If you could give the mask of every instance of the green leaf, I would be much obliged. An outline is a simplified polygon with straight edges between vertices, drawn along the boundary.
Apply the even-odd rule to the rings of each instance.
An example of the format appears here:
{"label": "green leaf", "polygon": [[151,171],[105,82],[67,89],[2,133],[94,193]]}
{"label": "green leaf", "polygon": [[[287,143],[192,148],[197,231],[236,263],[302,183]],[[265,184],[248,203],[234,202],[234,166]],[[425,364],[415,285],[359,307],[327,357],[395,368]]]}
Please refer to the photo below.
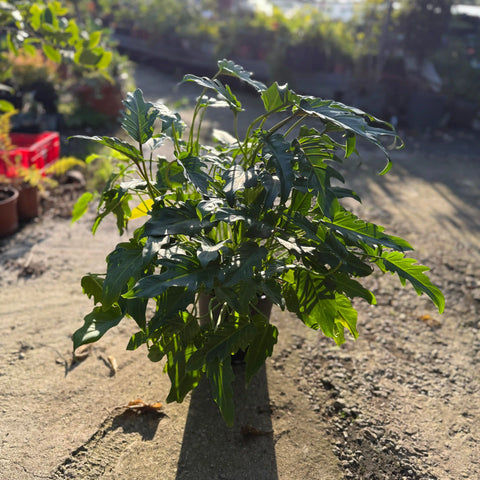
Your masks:
{"label": "green leaf", "polygon": [[24,41],[23,46],[23,50],[29,55],[33,57],[36,54],[37,50],[33,44],[26,41]]}
{"label": "green leaf", "polygon": [[245,187],[245,183],[247,180],[247,173],[241,165],[235,164],[224,173],[222,177],[225,182],[223,189],[228,202],[233,207],[236,192],[243,190]]}
{"label": "green leaf", "polygon": [[382,254],[382,259],[377,262],[382,263],[386,270],[397,274],[404,285],[407,279],[413,286],[418,295],[424,293],[428,295],[437,307],[440,313],[444,312],[445,303],[445,299],[442,293],[430,280],[423,272],[428,271],[429,268],[420,264],[416,264],[416,260],[411,258],[405,258],[403,254],[399,252],[386,252]]}
{"label": "green leaf", "polygon": [[58,20],[55,13],[53,9],[49,5],[44,8],[44,9],[42,13],[42,21],[45,23],[50,24],[54,26],[58,25]]}
{"label": "green leaf", "polygon": [[140,298],[134,298],[128,299],[120,298],[118,303],[124,313],[134,320],[140,329],[145,330],[146,328],[146,312],[148,301],[148,299]]}
{"label": "green leaf", "polygon": [[93,48],[97,46],[99,43],[101,38],[102,32],[100,31],[95,31],[89,34],[88,44],[89,48]]}
{"label": "green leaf", "polygon": [[254,337],[256,332],[256,328],[252,323],[248,322],[239,325],[228,321],[221,323],[219,327],[214,330],[207,331],[205,335],[205,346],[193,354],[186,368],[195,371],[204,367],[202,365],[217,361],[222,362],[229,359],[229,357],[240,349],[246,349]]}
{"label": "green leaf", "polygon": [[266,86],[261,82],[251,79],[252,72],[245,71],[243,67],[237,64],[230,60],[223,59],[217,62],[220,74],[231,76],[239,79],[246,82],[253,87],[258,93],[266,89]]}
{"label": "green leaf", "polygon": [[108,310],[104,310],[100,307],[95,307],[92,312],[84,317],[84,325],[73,334],[74,349],[78,348],[79,346],[97,341],[109,330],[117,325],[121,321],[124,316],[119,306],[116,305]]}
{"label": "green leaf", "polygon": [[29,12],[30,16],[30,23],[32,27],[35,31],[39,29],[42,23],[42,16],[41,18],[42,10],[39,4],[37,3],[33,3],[31,7]]}
{"label": "green leaf", "polygon": [[15,110],[15,108],[13,104],[5,100],[0,100],[0,111],[7,112],[11,112]]}
{"label": "green leaf", "polygon": [[334,293],[329,290],[325,284],[325,277],[308,270],[298,268],[294,271],[293,280],[289,277],[285,277],[291,284],[292,290],[287,294],[291,297],[294,291],[297,298],[296,302],[293,298],[287,299],[287,308],[298,307],[295,312],[305,325],[315,330],[320,328],[326,337],[335,338],[334,326],[337,315],[337,304],[334,297]]}
{"label": "green leaf", "polygon": [[154,130],[154,123],[158,116],[159,111],[153,104],[144,100],[143,93],[140,89],[136,89],[133,93],[131,92],[127,94],[127,99],[123,101],[126,108],[122,123],[122,127],[130,136],[133,139],[140,144],[144,144],[153,136]]}
{"label": "green leaf", "polygon": [[351,298],[357,297],[362,298],[372,305],[376,305],[376,299],[373,293],[369,290],[364,287],[357,281],[351,278],[349,274],[341,272],[337,272],[329,278],[334,284],[332,288],[345,295]]}
{"label": "green leaf", "polygon": [[79,28],[74,19],[70,19],[68,22],[68,26],[65,28],[65,32],[71,35],[68,41],[69,45],[73,45],[78,41],[79,35]]}
{"label": "green leaf", "polygon": [[228,249],[227,244],[232,242],[226,240],[215,244],[211,244],[204,241],[200,245],[197,250],[197,256],[200,263],[204,268],[210,263],[216,260],[220,257],[220,253]]}
{"label": "green leaf", "polygon": [[212,177],[208,173],[208,165],[199,157],[190,155],[187,151],[185,155],[180,155],[177,161],[183,167],[186,180],[192,184],[198,192],[207,195],[208,193],[208,187]]}
{"label": "green leaf", "polygon": [[286,142],[281,134],[275,134],[271,135],[264,135],[262,138],[264,144],[263,149],[263,155],[268,158],[267,168],[273,168],[278,175],[280,180],[280,187],[281,201],[285,203],[288,198],[293,184],[294,175],[293,170],[293,153],[288,142]]}
{"label": "green leaf", "polygon": [[324,215],[329,218],[333,218],[337,205],[337,198],[348,196],[359,199],[353,192],[348,191],[349,195],[335,187],[331,187],[331,179],[334,178],[344,183],[344,180],[338,171],[325,162],[331,157],[331,153],[324,146],[324,141],[325,135],[319,136],[305,137],[301,138],[297,149],[299,165],[299,174],[296,179],[294,185],[295,190],[305,193],[309,193],[315,197]]}
{"label": "green leaf", "polygon": [[202,371],[186,371],[186,365],[190,357],[196,350],[195,343],[198,339],[198,335],[200,331],[196,318],[186,312],[176,316],[164,327],[162,337],[149,348],[149,358],[156,362],[166,354],[167,358],[165,369],[169,376],[171,383],[171,388],[166,402],[176,401],[181,402],[189,391],[196,387],[202,375]]}
{"label": "green leaf", "polygon": [[185,184],[184,168],[176,161],[168,161],[166,158],[160,157],[157,163],[157,170],[155,187],[159,190],[173,190],[179,187],[183,187]]}
{"label": "green leaf", "polygon": [[57,63],[61,63],[61,58],[62,60],[61,54],[59,51],[50,45],[43,43],[42,45],[42,49],[46,56],[51,60]]}
{"label": "green leaf", "polygon": [[192,292],[199,290],[203,284],[208,291],[212,288],[214,279],[219,276],[218,268],[214,265],[204,268],[199,264],[198,259],[177,254],[176,258],[169,261],[169,268],[160,274],[148,276],[139,280],[135,286],[123,296],[127,298],[141,297],[148,298],[156,297],[163,294],[167,290],[172,287],[185,287],[187,291]]}
{"label": "green leaf", "polygon": [[103,49],[98,47],[94,48],[90,48],[86,46],[76,51],[74,58],[75,63],[86,66],[92,67],[97,66],[98,63],[101,62],[104,53]]}
{"label": "green leaf", "polygon": [[[337,321],[350,332],[355,339],[358,338],[358,333],[356,328],[358,315],[356,310],[353,307],[349,299],[342,295],[337,293],[335,297],[336,302],[337,306]],[[339,343],[336,339],[337,344],[343,343],[343,340]]]}
{"label": "green leaf", "polygon": [[119,139],[115,137],[109,137],[89,136],[77,135],[72,138],[78,139],[82,139],[86,140],[93,141],[99,144],[110,148],[122,154],[136,162],[142,162],[143,159],[139,150],[128,142]]}
{"label": "green leaf", "polygon": [[211,79],[207,77],[199,77],[195,75],[188,74],[183,77],[183,82],[191,81],[205,88],[214,90],[218,95],[225,99],[225,100],[233,111],[240,112],[242,109],[241,104],[237,98],[232,92],[228,85],[224,85],[217,79]]}
{"label": "green leaf", "polygon": [[88,207],[90,203],[94,198],[93,194],[89,192],[86,192],[81,195],[73,206],[72,217],[71,224],[77,221],[88,211]]}
{"label": "green leaf", "polygon": [[107,260],[108,267],[106,277],[103,286],[103,303],[104,307],[108,307],[115,302],[117,302],[120,295],[125,288],[130,279],[138,280],[146,267],[155,256],[155,252],[151,250],[147,257],[144,254],[144,248],[133,239],[128,243],[122,243],[118,244],[113,252],[108,255]]}
{"label": "green leaf", "polygon": [[[358,277],[365,277],[370,275],[374,269],[366,262],[366,259],[355,252],[353,252],[346,248],[343,242],[330,232],[327,232],[325,236],[325,244],[320,246],[321,251],[317,259],[322,263],[326,263],[339,270]],[[365,246],[364,250],[370,248]],[[322,249],[323,245],[327,248]],[[313,256],[316,257],[316,251]]]}
{"label": "green leaf", "polygon": [[12,38],[11,32],[7,32],[6,38],[7,42],[7,45],[10,52],[17,56],[19,54],[18,49],[14,42]]}
{"label": "green leaf", "polygon": [[294,92],[289,89],[287,84],[283,85],[279,85],[276,81],[267,89],[262,91],[261,95],[265,108],[266,112],[278,112],[283,111],[287,108],[292,105],[294,100],[299,98]]}
{"label": "green leaf", "polygon": [[102,303],[102,299],[103,285],[104,279],[98,275],[94,274],[89,274],[81,278],[81,284],[83,291],[89,298],[93,298],[95,304]]}
{"label": "green leaf", "polygon": [[353,153],[355,152],[356,140],[356,136],[353,134],[349,133],[346,137],[345,156],[347,158]]}
{"label": "green leaf", "polygon": [[165,353],[159,344],[155,343],[151,345],[148,345],[148,356],[149,360],[153,362],[157,362],[161,361],[164,357]]}
{"label": "green leaf", "polygon": [[256,332],[256,336],[250,342],[245,359],[246,364],[245,375],[246,383],[248,384],[257,372],[264,364],[267,358],[272,355],[274,346],[277,342],[278,332],[277,328],[273,325],[263,322],[255,322]]}
{"label": "green leaf", "polygon": [[113,213],[117,219],[117,227],[121,235],[128,222],[128,220],[131,216],[131,212],[129,207],[129,203],[131,196],[126,189],[122,188],[120,185],[116,185],[115,187],[107,191],[102,193],[102,211],[97,216],[91,231],[95,233],[100,223],[109,213]]}
{"label": "green leaf", "polygon": [[233,392],[232,384],[235,378],[230,359],[225,360],[227,361],[221,362],[217,360],[209,363],[206,367],[206,375],[210,380],[212,388],[212,395],[219,408],[222,415],[227,425],[232,427],[234,423],[235,417],[234,411]]}
{"label": "green leaf", "polygon": [[179,208],[168,207],[157,209],[153,209],[151,218],[145,223],[145,234],[150,236],[159,236],[180,234],[193,235],[200,233],[203,229],[212,227],[215,223],[207,219],[200,219],[194,206],[188,203],[183,204],[179,202]]}
{"label": "green leaf", "polygon": [[401,251],[412,250],[412,246],[406,241],[398,237],[388,235],[384,233],[384,227],[380,226],[361,220],[352,213],[343,209],[336,213],[332,222],[322,221],[322,224],[333,230],[343,236],[346,240],[354,245],[364,243],[370,246],[374,246],[382,245],[386,247]]}
{"label": "green leaf", "polygon": [[189,305],[193,304],[195,297],[194,293],[183,287],[176,287],[174,286],[167,289],[155,298],[156,302],[156,312],[148,324],[148,328],[151,333],[160,328],[165,326],[170,320],[180,312],[186,311]]}
{"label": "green leaf", "polygon": [[242,244],[233,257],[230,265],[226,268],[226,275],[227,279],[224,283],[224,286],[233,286],[243,281],[250,280],[255,275],[256,271],[261,269],[263,261],[266,259],[268,252],[264,246],[260,246],[254,242],[247,242]]}
{"label": "green leaf", "polygon": [[[358,109],[352,107],[348,107],[342,103],[311,97],[304,97],[297,97],[300,101],[296,103],[298,110],[302,113],[318,118],[331,130],[336,130],[345,131],[349,134],[353,135],[357,135],[364,138],[375,145],[383,151],[387,159],[387,164],[381,174],[387,173],[391,167],[391,163],[388,151],[382,142],[382,137],[392,137],[394,141],[400,140],[397,134],[391,125],[376,118]],[[347,145],[347,150],[352,146]]]}
{"label": "green leaf", "polygon": [[180,137],[185,127],[185,123],[181,119],[180,115],[176,112],[171,111],[168,107],[163,104],[155,104],[155,108],[157,109],[158,118],[162,121],[162,133],[163,133],[173,138],[175,137]]}
{"label": "green leaf", "polygon": [[148,341],[148,336],[144,331],[140,331],[132,335],[127,346],[127,350],[135,350]]}
{"label": "green leaf", "polygon": [[195,350],[192,345],[183,345],[177,336],[171,344],[175,347],[167,351],[167,361],[165,367],[171,382],[171,388],[167,400],[168,403],[175,401],[180,403],[191,390],[197,386],[202,375],[200,371],[187,371],[185,367],[190,356]]}
{"label": "green leaf", "polygon": [[112,60],[113,56],[113,53],[109,51],[104,51],[101,56],[99,60],[97,62],[95,66],[99,70],[107,68],[110,64]]}

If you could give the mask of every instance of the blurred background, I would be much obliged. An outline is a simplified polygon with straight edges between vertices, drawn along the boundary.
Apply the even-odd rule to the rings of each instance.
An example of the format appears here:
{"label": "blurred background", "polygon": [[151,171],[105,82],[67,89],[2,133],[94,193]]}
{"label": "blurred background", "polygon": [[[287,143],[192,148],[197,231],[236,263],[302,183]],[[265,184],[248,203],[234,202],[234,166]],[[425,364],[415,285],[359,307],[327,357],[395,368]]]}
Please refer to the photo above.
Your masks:
{"label": "blurred background", "polygon": [[134,87],[134,64],[146,63],[160,72],[180,77],[184,73],[209,74],[216,71],[215,59],[226,58],[235,60],[261,80],[287,82],[300,93],[332,98],[361,108],[413,133],[452,128],[471,131],[480,130],[480,1],[474,0],[457,2],[450,0],[316,0],[136,0],[77,0],[65,2],[80,26],[90,32],[99,30],[114,55],[107,73],[87,72],[65,62],[59,65],[45,59],[41,52],[20,52],[16,55],[11,54],[0,66],[0,82],[15,87],[14,103],[20,114],[15,117],[15,130],[38,128],[51,129],[95,127],[116,121],[125,92]]}

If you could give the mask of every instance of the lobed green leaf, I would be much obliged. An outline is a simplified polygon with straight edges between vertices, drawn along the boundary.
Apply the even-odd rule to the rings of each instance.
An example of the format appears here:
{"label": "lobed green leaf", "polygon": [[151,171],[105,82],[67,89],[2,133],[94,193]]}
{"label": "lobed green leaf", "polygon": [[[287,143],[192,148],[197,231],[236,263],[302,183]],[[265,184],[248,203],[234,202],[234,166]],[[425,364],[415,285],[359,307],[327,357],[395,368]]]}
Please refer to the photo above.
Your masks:
{"label": "lobed green leaf", "polygon": [[115,305],[107,310],[103,310],[102,307],[95,307],[92,312],[84,317],[84,325],[73,334],[73,339],[74,349],[78,348],[79,346],[97,341],[109,330],[117,325],[122,319],[124,315],[119,306]]}
{"label": "lobed green leaf", "polygon": [[406,258],[401,252],[384,252],[380,261],[386,270],[398,275],[403,284],[408,280],[413,286],[418,295],[424,293],[428,295],[437,307],[440,313],[444,312],[445,303],[445,299],[439,288],[433,284],[425,273],[430,268],[420,264],[416,264],[416,260],[411,258]]}
{"label": "lobed green leaf", "polygon": [[155,121],[158,117],[159,111],[156,106],[149,102],[145,102],[142,90],[137,88],[133,93],[128,93],[126,98],[123,102],[126,108],[121,125],[130,137],[140,144],[144,144],[154,135],[154,125]]}
{"label": "lobed green leaf", "polygon": [[233,391],[232,384],[235,378],[231,364],[230,359],[227,360],[221,363],[218,359],[206,365],[206,374],[210,381],[212,386],[212,395],[219,408],[222,415],[227,425],[231,427],[233,426],[235,418],[234,412]]}

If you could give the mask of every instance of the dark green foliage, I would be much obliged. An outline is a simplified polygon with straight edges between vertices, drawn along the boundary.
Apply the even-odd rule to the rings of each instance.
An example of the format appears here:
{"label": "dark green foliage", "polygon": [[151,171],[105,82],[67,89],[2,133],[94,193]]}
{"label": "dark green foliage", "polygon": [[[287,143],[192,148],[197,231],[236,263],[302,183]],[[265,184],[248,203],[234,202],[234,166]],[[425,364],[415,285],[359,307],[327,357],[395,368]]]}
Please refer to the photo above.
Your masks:
{"label": "dark green foliage", "polygon": [[[207,147],[200,144],[201,120],[206,109],[218,105],[199,97],[194,113],[194,121],[187,139],[183,139],[181,118],[164,107],[145,103],[140,89],[128,96],[123,126],[139,148],[114,138],[92,136],[92,140],[107,145],[126,156],[122,170],[113,176],[102,196],[94,229],[107,214],[113,213],[122,232],[131,217],[131,199],[139,197],[148,216],[143,226],[135,231],[129,242],[120,243],[108,257],[106,276],[90,275],[81,280],[85,292],[98,305],[85,319],[85,325],[74,334],[75,346],[99,339],[108,329],[116,325],[124,315],[134,318],[140,330],[131,337],[127,347],[132,350],[146,344],[151,361],[163,360],[172,385],[167,401],[181,401],[204,374],[211,382],[213,395],[228,425],[234,422],[231,355],[240,349],[246,350],[246,379],[247,383],[272,353],[279,332],[258,306],[261,297],[295,314],[308,327],[319,330],[339,344],[343,343],[345,330],[357,338],[357,313],[350,300],[357,297],[374,305],[376,297],[359,282],[378,266],[380,271],[396,273],[402,283],[410,282],[419,294],[426,292],[441,312],[444,306],[443,296],[424,273],[428,268],[417,264],[403,252],[413,249],[405,240],[385,233],[382,227],[360,219],[344,208],[340,200],[347,197],[359,200],[356,192],[338,185],[345,181],[334,165],[356,153],[356,137],[362,137],[381,149],[387,157],[387,171],[391,163],[382,138],[399,139],[391,126],[359,110],[334,102],[302,96],[276,83],[267,88],[233,62],[221,61],[215,78],[185,77],[220,96],[235,118],[242,108],[233,91],[219,78],[222,73],[246,81],[254,87],[267,111],[250,125],[245,138],[232,138]],[[175,158],[146,159],[142,153],[145,141],[163,136],[174,142]],[[266,129],[265,121],[279,114],[278,123]],[[300,125],[308,118],[317,122],[316,129]],[[157,118],[162,124],[162,132],[155,135],[154,128]],[[153,313],[145,310],[149,299],[156,305]],[[78,213],[84,209],[82,198]]]}

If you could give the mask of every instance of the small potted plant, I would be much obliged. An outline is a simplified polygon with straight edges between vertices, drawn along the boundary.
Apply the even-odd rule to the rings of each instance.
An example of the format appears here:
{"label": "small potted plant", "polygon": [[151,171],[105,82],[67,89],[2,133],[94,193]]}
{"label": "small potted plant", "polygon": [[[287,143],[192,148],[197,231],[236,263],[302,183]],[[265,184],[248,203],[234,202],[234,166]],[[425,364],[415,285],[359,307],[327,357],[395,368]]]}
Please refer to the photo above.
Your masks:
{"label": "small potted plant", "polygon": [[17,205],[19,220],[31,220],[39,215],[41,200],[41,193],[48,189],[52,189],[58,186],[58,179],[74,168],[78,167],[83,168],[86,162],[72,156],[60,158],[54,162],[38,169],[35,165],[27,167],[20,164],[14,166],[15,175],[11,177],[0,174],[0,183],[7,184],[9,183],[17,189],[19,193]]}
{"label": "small potted plant", "polygon": [[[357,313],[350,300],[358,297],[374,305],[375,295],[360,283],[376,269],[397,274],[403,285],[408,280],[419,294],[426,293],[441,312],[445,306],[442,294],[424,273],[427,269],[404,254],[413,248],[405,240],[385,233],[383,228],[360,219],[342,205],[342,198],[359,199],[355,192],[341,185],[345,181],[336,166],[356,152],[356,138],[366,139],[386,154],[386,173],[392,165],[382,139],[399,140],[392,126],[358,110],[337,102],[297,94],[286,86],[275,83],[268,87],[253,79],[242,67],[223,59],[214,78],[186,75],[184,81],[197,83],[202,89],[195,106],[192,123],[187,131],[179,115],[163,105],[146,102],[140,90],[130,93],[124,103],[126,108],[122,125],[133,143],[110,137],[86,137],[112,149],[123,156],[119,171],[112,176],[101,196],[93,232],[107,215],[115,215],[119,231],[123,233],[130,219],[144,215],[146,220],[107,256],[106,274],[87,274],[81,281],[83,289],[96,305],[73,336],[74,347],[96,341],[125,317],[132,317],[139,329],[127,342],[129,351],[145,345],[150,361],[163,360],[172,385],[167,401],[182,401],[204,375],[211,381],[213,396],[228,426],[234,422],[231,355],[240,349],[245,351],[245,374],[247,383],[271,354],[279,334],[264,305],[265,301],[294,313],[306,326],[319,330],[341,345],[346,330],[356,339]],[[237,121],[243,107],[225,80],[231,77],[247,83],[257,94],[265,112],[253,120],[242,138],[238,132]],[[201,145],[202,122],[207,109],[225,107],[232,113],[234,135],[216,130],[213,144]],[[150,152],[165,142],[172,142],[175,156],[154,158]],[[93,195],[82,195],[74,210],[78,219]]]}

